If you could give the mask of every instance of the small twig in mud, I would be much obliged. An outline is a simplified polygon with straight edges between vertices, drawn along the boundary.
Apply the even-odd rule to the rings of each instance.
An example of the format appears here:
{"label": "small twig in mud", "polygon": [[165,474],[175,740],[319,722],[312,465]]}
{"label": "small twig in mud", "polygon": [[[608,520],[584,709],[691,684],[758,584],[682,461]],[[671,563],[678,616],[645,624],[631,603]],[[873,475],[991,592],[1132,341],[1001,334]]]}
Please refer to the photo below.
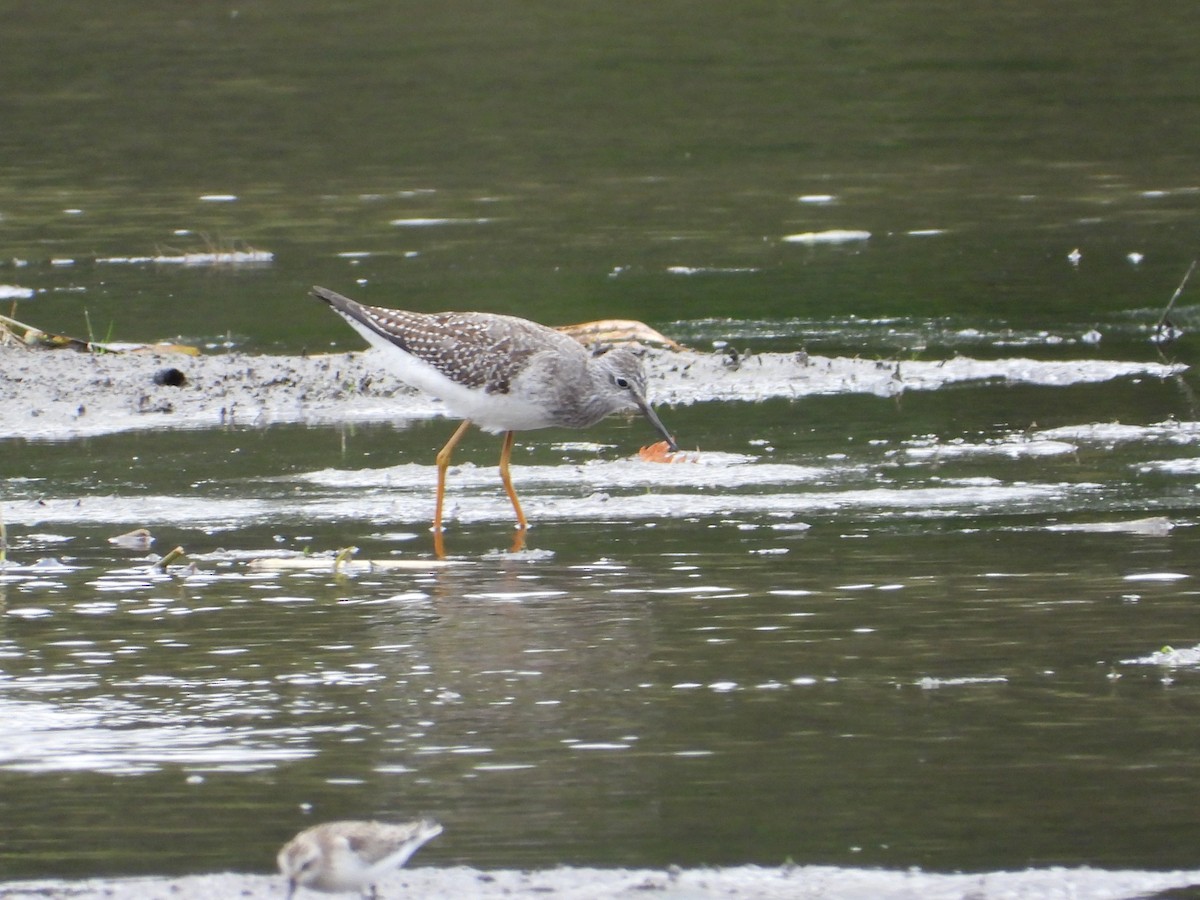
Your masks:
{"label": "small twig in mud", "polygon": [[104,340],[96,341],[89,315],[85,308],[84,313],[85,323],[89,336],[88,340],[45,331],[6,315],[0,314],[0,343],[10,338],[25,346],[46,349],[69,349],[97,354],[116,354],[126,350],[162,353],[177,353],[194,356],[201,355],[198,348],[181,344],[169,343],[140,344],[126,343],[119,349],[112,346],[114,322],[110,321]]}
{"label": "small twig in mud", "polygon": [[181,546],[177,546],[154,564],[155,567],[165,572],[169,565],[185,555],[185,552]]}
{"label": "small twig in mud", "polygon": [[1160,318],[1154,328],[1151,340],[1157,343],[1168,343],[1183,334],[1168,319],[1169,314],[1182,293],[1186,284],[1197,266],[1197,260],[1193,259],[1189,267],[1165,308]]}
{"label": "small twig in mud", "polygon": [[[58,334],[49,333],[8,316],[0,315],[0,333],[8,333],[13,335],[26,345],[34,345],[52,348],[66,348],[91,351],[100,349],[91,342]],[[24,333],[18,335],[17,329]]]}

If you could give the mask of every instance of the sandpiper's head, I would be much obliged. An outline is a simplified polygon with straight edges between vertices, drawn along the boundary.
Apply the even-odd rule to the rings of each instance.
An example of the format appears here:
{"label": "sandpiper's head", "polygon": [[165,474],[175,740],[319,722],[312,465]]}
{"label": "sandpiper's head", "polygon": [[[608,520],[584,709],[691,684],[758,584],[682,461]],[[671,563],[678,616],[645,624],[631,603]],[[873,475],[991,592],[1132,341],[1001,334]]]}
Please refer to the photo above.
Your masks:
{"label": "sandpiper's head", "polygon": [[291,900],[298,886],[306,886],[318,876],[322,858],[322,852],[318,843],[311,834],[301,833],[281,849],[277,857],[278,867],[288,883],[287,898]]}
{"label": "sandpiper's head", "polygon": [[607,411],[632,410],[640,411],[666,441],[673,452],[678,449],[676,443],[646,398],[646,378],[641,359],[628,347],[609,348],[596,351],[595,366],[603,375],[605,382],[604,398],[611,408]]}

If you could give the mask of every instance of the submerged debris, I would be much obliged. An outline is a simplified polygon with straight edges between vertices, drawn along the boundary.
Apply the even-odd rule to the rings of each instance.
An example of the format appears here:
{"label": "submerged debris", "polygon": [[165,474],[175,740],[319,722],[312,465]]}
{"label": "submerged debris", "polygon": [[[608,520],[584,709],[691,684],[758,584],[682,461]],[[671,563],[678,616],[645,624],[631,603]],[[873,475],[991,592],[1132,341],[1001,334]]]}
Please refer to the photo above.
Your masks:
{"label": "submerged debris", "polygon": [[1148,536],[1167,536],[1175,526],[1167,516],[1155,516],[1131,520],[1104,522],[1091,522],[1056,524],[1048,525],[1047,531],[1097,533],[1124,533]]}
{"label": "submerged debris", "polygon": [[638,456],[642,461],[658,463],[682,463],[687,462],[694,463],[698,462],[698,454],[689,454],[683,451],[671,451],[670,446],[666,441],[660,441],[654,444],[643,447],[638,451]]}
{"label": "submerged debris", "polygon": [[1185,667],[1195,667],[1200,665],[1200,646],[1176,649],[1168,644],[1159,650],[1152,652],[1148,656],[1121,660],[1122,665],[1151,665],[1174,668]]}
{"label": "submerged debris", "polygon": [[206,252],[196,252],[168,255],[117,257],[100,258],[95,261],[99,264],[149,264],[195,266],[233,266],[270,264],[274,259],[274,253],[250,249],[243,251],[221,250]]}
{"label": "submerged debris", "polygon": [[339,555],[317,555],[301,557],[261,557],[249,560],[247,569],[254,571],[331,571],[336,573],[350,575],[389,571],[420,571],[452,565],[448,560],[349,559]]}
{"label": "submerged debris", "polygon": [[154,566],[163,572],[167,571],[169,566],[184,556],[185,552],[181,546],[177,546],[156,562],[155,561]]}
{"label": "submerged debris", "polygon": [[149,550],[155,539],[147,528],[139,528],[129,532],[109,538],[108,542],[123,549],[144,552]]}

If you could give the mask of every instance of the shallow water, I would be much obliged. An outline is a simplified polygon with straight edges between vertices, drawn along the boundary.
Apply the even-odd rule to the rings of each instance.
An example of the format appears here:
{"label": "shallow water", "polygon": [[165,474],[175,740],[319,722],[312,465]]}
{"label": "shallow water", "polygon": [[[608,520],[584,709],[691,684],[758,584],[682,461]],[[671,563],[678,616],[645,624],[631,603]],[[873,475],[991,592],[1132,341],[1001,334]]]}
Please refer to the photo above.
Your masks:
{"label": "shallow water", "polygon": [[[278,844],[317,819],[434,815],[447,826],[419,862],[484,867],[778,863],[979,871],[1054,865],[1149,869],[1193,866],[1197,673],[1195,649],[1197,424],[1193,371],[1156,367],[1196,362],[1191,334],[1162,349],[1148,338],[1195,252],[1194,103],[1200,91],[1187,48],[1192,7],[1058,10],[1052,35],[1035,6],[965,13],[934,3],[884,4],[869,18],[828,3],[808,9],[624,4],[614,17],[556,7],[410,13],[366,5],[163,15],[130,6],[118,23],[88,8],[61,22],[33,9],[12,25],[28,40],[5,59],[8,162],[0,171],[1,283],[34,292],[14,314],[47,329],[134,341],[182,338],[215,353],[357,349],[355,336],[304,294],[314,281],[379,304],[491,309],[558,323],[607,316],[641,318],[690,347],[716,349],[753,384],[757,352],[880,360],[827,388],[683,402],[665,382],[663,417],[694,459],[666,467],[635,461],[646,424],[613,419],[591,430],[521,436],[513,473],[533,525],[523,552],[509,553],[512,513],[494,475],[498,441],[473,433],[456,454],[445,567],[431,558],[432,456],[454,427],[444,419],[141,430],[56,441],[0,441],[0,503],[14,564],[0,572],[0,873],[8,877],[269,870]],[[141,525],[188,556],[167,575],[108,539]],[[272,253],[270,262],[146,262],[133,259],[248,248]],[[354,544],[358,559],[416,566],[332,566],[332,552]],[[1192,284],[1170,318],[1187,331],[1197,323]],[[938,372],[991,364],[988,378],[938,380]],[[259,560],[315,557],[328,567],[264,568]]]}
{"label": "shallow water", "polygon": [[[61,841],[90,841],[98,822],[135,802],[139,813],[80,860],[76,872],[261,869],[273,846],[304,821],[300,803],[322,818],[434,813],[454,838],[424,851],[426,861],[479,865],[772,863],[804,852],[825,862],[952,869],[1111,861],[1111,866],[1182,867],[1188,855],[1160,831],[1187,814],[1193,728],[1187,711],[1191,666],[1160,666],[1145,658],[1165,644],[1193,645],[1194,453],[1200,430],[1169,422],[1116,426],[1074,416],[1082,427],[983,431],[965,417],[946,439],[926,430],[953,408],[979,407],[1022,392],[995,386],[887,400],[839,397],[719,409],[736,438],[712,436],[692,462],[665,467],[622,459],[615,444],[537,443],[524,450],[515,477],[534,525],[523,553],[507,554],[512,513],[494,481],[493,440],[477,439],[451,478],[449,565],[437,567],[427,532],[433,468],[417,460],[449,426],[438,421],[400,433],[387,426],[150,433],[135,438],[137,460],[118,458],[128,436],[86,440],[91,467],[72,476],[66,461],[80,442],[36,447],[58,480],[9,480],[6,512],[15,560],[59,559],[4,571],[6,720],[23,724],[0,741],[6,795],[18,806],[56,796],[54,836],[23,845],[17,874],[56,872]],[[152,527],[159,552],[182,544],[195,568],[164,575],[106,540],[139,524]],[[1150,409],[1177,388],[1157,379],[1138,385],[1027,389],[1027,397],[1066,392],[1080,409],[1124,388]],[[837,448],[794,425],[799,406],[838,408],[860,423]],[[261,560],[353,545],[377,567],[262,568]],[[126,858],[120,850],[146,819],[169,823],[182,814],[189,841]],[[195,829],[198,810],[220,810],[220,827]],[[156,477],[139,475],[145,459],[171,461]]]}

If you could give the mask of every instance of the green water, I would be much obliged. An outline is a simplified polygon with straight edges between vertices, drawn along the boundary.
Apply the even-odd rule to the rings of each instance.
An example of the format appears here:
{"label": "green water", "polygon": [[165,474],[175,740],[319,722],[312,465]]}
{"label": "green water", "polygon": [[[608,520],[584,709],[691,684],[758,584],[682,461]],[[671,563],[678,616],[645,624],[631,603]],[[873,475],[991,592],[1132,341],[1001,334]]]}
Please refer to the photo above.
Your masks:
{"label": "green water", "polygon": [[[1196,471],[1153,468],[1194,458],[1195,442],[1142,437],[1047,458],[979,452],[930,464],[904,454],[919,439],[980,444],[1057,426],[1194,421],[1193,375],[1058,387],[970,385],[888,399],[855,394],[662,410],[685,446],[828,470],[815,484],[745,488],[763,504],[695,513],[694,496],[648,520],[609,515],[536,522],[530,559],[507,559],[508,519],[467,520],[447,536],[459,568],[361,577],[250,574],[241,554],[360,545],[363,556],[428,558],[428,486],[322,488],[305,473],[430,463],[451,424],[144,433],[61,443],[0,442],[0,484],[15,560],[57,557],[74,568],[0,583],[0,877],[270,869],[276,847],[313,820],[433,815],[447,826],[421,862],[496,866],[821,863],[958,870],[1055,864],[1153,868],[1193,866],[1197,673],[1121,663],[1161,648],[1195,646]],[[170,339],[270,354],[359,348],[358,338],[305,293],[316,282],[378,305],[492,310],[558,323],[604,317],[639,318],[690,344],[892,358],[1159,359],[1146,336],[1196,252],[1200,13],[1193,4],[737,3],[244,3],[8,3],[0,71],[0,282],[38,291],[15,315],[49,330],[135,341]],[[139,523],[201,558],[199,579],[152,579],[106,539]],[[523,438],[513,468],[529,511],[573,495],[570,477],[521,489],[521,466],[576,465],[560,434]],[[251,247],[275,255],[263,266],[188,266],[103,260]],[[1167,516],[1171,533],[1055,532],[1050,526]],[[605,423],[586,437],[631,454],[641,437],[628,424]],[[805,247],[782,237],[832,229],[869,230],[867,240]],[[492,466],[496,441],[473,435],[460,460]],[[1193,284],[1172,317],[1186,328],[1197,323]],[[1193,363],[1195,338],[1187,334],[1165,357]],[[783,490],[798,496],[788,516],[769,504]],[[496,493],[458,489],[457,503]],[[719,482],[691,494],[721,497]]]}

